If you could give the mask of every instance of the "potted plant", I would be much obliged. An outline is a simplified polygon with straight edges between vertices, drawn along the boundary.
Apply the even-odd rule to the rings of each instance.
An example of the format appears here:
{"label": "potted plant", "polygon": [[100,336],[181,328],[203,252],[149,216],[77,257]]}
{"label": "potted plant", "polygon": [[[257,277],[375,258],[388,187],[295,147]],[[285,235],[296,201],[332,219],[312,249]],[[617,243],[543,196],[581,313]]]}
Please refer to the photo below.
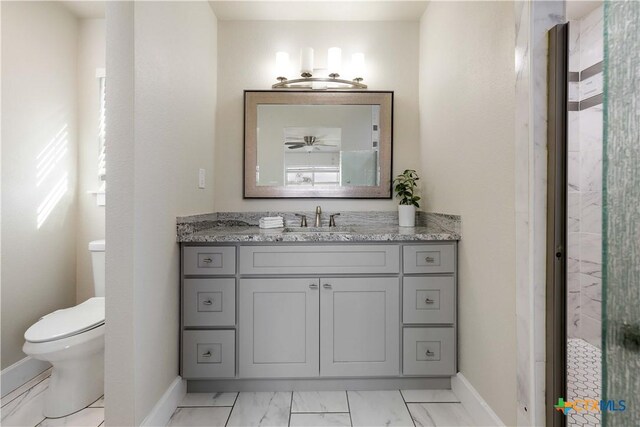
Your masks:
{"label": "potted plant", "polygon": [[399,226],[404,227],[415,227],[415,216],[416,210],[419,206],[418,201],[421,199],[415,193],[417,186],[417,182],[419,178],[415,170],[408,169],[394,179],[394,189],[396,196],[400,199],[400,203],[398,207],[398,212]]}

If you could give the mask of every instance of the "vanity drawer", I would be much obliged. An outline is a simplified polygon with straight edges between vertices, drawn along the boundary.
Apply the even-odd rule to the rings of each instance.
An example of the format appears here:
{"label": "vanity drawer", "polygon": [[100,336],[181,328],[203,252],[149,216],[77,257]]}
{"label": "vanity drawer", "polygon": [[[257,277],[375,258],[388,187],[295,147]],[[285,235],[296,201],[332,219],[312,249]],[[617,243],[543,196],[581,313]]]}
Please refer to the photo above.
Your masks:
{"label": "vanity drawer", "polygon": [[240,274],[342,274],[365,273],[369,274],[382,273],[399,273],[399,245],[340,245],[288,246],[278,245],[280,246],[240,246]]}
{"label": "vanity drawer", "polygon": [[454,244],[437,244],[432,245],[410,245],[404,246],[403,256],[404,262],[404,273],[410,274],[421,273],[453,273],[455,269],[455,249]]}
{"label": "vanity drawer", "polygon": [[235,247],[224,247],[204,246],[200,247],[190,246],[183,247],[183,273],[186,275],[234,275],[236,270]]}
{"label": "vanity drawer", "polygon": [[451,276],[424,276],[420,277],[403,277],[403,323],[408,324],[453,324],[455,319],[455,279]]}
{"label": "vanity drawer", "polygon": [[199,279],[185,279],[183,286],[183,303],[184,327],[201,326],[231,326],[235,325],[235,278]]}
{"label": "vanity drawer", "polygon": [[435,327],[433,328],[404,328],[403,335],[403,375],[409,375],[432,376],[443,376],[454,375],[456,370],[455,336],[455,332],[454,328],[446,327]]}
{"label": "vanity drawer", "polygon": [[182,376],[186,379],[227,378],[235,376],[235,331],[231,330],[217,330],[213,331],[183,331],[182,352]]}

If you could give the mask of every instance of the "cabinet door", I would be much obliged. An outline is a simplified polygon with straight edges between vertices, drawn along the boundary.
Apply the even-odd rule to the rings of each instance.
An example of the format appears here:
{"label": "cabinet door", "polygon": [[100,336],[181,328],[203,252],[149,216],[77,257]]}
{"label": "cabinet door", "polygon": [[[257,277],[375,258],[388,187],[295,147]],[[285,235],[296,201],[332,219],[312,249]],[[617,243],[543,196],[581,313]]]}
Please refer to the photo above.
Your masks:
{"label": "cabinet door", "polygon": [[321,367],[320,371],[322,376],[395,376],[399,374],[399,278],[333,278],[321,280]]}
{"label": "cabinet door", "polygon": [[277,279],[240,279],[239,286],[239,373],[242,378],[268,377],[310,377],[319,375],[319,280],[315,278]]}

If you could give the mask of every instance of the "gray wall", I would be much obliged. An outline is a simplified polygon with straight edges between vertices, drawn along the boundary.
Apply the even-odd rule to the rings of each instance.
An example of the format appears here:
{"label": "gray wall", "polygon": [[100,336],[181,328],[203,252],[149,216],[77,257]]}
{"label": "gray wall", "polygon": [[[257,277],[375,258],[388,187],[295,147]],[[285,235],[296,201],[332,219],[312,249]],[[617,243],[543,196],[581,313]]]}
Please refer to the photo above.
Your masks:
{"label": "gray wall", "polygon": [[2,2],[2,224],[1,271],[2,369],[25,357],[22,351],[24,331],[42,316],[58,309],[76,305],[76,233],[77,105],[76,91],[78,27],[76,19],[62,4],[52,2]]}
{"label": "gray wall", "polygon": [[98,190],[101,184],[98,178],[98,139],[97,135],[99,111],[99,82],[96,76],[96,68],[105,68],[105,19],[84,19],[79,21],[78,100],[78,199],[76,276],[77,280],[76,299],[78,303],[94,296],[92,265],[88,245],[90,241],[105,238],[105,206],[97,206],[95,195],[88,193]]}
{"label": "gray wall", "polygon": [[207,2],[108,2],[107,7],[107,64],[109,113],[107,117],[109,181],[106,217],[107,241],[107,292],[106,377],[106,425],[139,425],[178,375],[179,281],[179,248],[176,242],[175,217],[212,211],[214,197],[211,179],[204,190],[198,189],[198,168],[204,168],[210,179],[213,174],[217,76],[217,20]]}
{"label": "gray wall", "polygon": [[[405,169],[418,169],[420,152],[418,106],[418,22],[385,22],[359,21],[339,22],[307,21],[219,21],[219,48],[218,125],[216,137],[216,166],[215,170],[216,190],[215,211],[308,210],[317,203],[307,200],[246,200],[242,198],[243,130],[243,89],[268,89],[275,81],[275,53],[280,50],[289,52],[293,76],[298,64],[300,47],[313,46],[315,53],[315,62],[319,68],[326,66],[327,48],[340,45],[343,53],[343,65],[348,66],[353,52],[364,52],[366,56],[366,70],[365,81],[371,90],[395,90],[393,171],[396,175]],[[324,200],[321,204],[326,211],[355,210],[396,210],[397,200]]]}
{"label": "gray wall", "polygon": [[459,369],[498,415],[508,425],[516,425],[516,366],[515,233],[515,169],[514,130],[515,126],[514,5],[509,2],[431,2],[421,19],[420,54],[420,116],[424,194],[427,210],[462,215],[463,238],[459,246]]}

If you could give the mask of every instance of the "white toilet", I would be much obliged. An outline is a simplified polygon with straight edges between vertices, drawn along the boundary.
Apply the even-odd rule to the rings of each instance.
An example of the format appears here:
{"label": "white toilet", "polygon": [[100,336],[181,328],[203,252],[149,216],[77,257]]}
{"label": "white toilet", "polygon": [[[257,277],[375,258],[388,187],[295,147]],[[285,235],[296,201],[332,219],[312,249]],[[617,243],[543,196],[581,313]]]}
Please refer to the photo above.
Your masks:
{"label": "white toilet", "polygon": [[104,391],[104,356],[105,288],[105,240],[91,241],[89,247],[92,258],[95,297],[73,307],[56,311],[43,317],[26,331],[24,335],[26,341],[23,347],[24,353],[36,359],[50,362],[53,366],[49,385],[46,391],[43,415],[50,418],[63,417],[82,409],[102,396]]}

